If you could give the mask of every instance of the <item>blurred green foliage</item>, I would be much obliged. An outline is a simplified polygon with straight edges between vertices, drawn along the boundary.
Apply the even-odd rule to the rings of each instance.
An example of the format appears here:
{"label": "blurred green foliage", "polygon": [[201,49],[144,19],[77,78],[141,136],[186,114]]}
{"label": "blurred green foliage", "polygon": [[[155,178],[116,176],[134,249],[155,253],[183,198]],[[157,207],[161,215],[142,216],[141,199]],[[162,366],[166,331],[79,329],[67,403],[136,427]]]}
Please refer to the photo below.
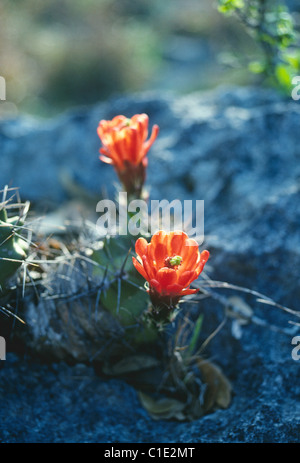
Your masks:
{"label": "blurred green foliage", "polygon": [[0,72],[7,80],[7,99],[23,110],[48,116],[72,105],[89,104],[106,97],[115,92],[131,91],[138,90],[154,69],[159,58],[159,43],[150,19],[156,12],[152,1],[152,8],[145,0],[84,0],[4,0],[0,6]]}
{"label": "blurred green foliage", "polygon": [[[23,111],[49,117],[71,106],[91,104],[115,94],[151,89],[170,90],[181,93],[215,87],[220,84],[252,84],[259,81],[259,75],[250,73],[247,63],[251,62],[250,70],[264,74],[272,68],[266,59],[280,58],[277,63],[273,78],[287,84],[299,61],[299,52],[290,46],[293,34],[292,22],[287,11],[273,8],[265,14],[266,31],[252,29],[255,40],[247,33],[235,15],[245,13],[248,4],[255,5],[259,0],[219,0],[220,11],[236,13],[226,18],[217,11],[218,0],[119,0],[0,0],[0,74],[5,77],[7,84],[7,102],[1,102],[0,111],[16,112]],[[255,7],[250,6],[248,17],[249,22],[257,21]],[[272,53],[280,47],[280,55]],[[269,3],[276,5],[276,0]],[[264,44],[260,49],[258,43]]]}
{"label": "blurred green foliage", "polygon": [[250,62],[249,69],[253,72],[262,75],[268,83],[281,89],[286,93],[290,94],[292,87],[292,78],[300,73],[300,52],[297,46],[299,43],[299,36],[295,31],[293,18],[287,7],[282,1],[270,0],[219,0],[219,10],[223,13],[228,14],[235,13],[242,22],[252,34],[260,45],[263,52],[262,60]]}

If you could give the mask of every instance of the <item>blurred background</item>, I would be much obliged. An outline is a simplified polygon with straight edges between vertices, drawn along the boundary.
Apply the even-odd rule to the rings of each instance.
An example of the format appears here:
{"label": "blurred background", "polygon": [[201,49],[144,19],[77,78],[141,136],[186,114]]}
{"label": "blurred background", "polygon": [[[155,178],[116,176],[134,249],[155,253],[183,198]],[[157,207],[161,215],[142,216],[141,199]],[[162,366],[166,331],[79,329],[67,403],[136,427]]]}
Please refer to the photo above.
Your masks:
{"label": "blurred background", "polygon": [[7,102],[1,102],[2,117],[20,112],[25,112],[44,117],[50,117],[72,106],[92,104],[115,94],[147,90],[170,90],[181,94],[214,87],[220,84],[237,84],[244,85],[256,83],[259,78],[248,71],[248,60],[260,56],[260,48],[235,17],[226,17],[219,12],[216,0],[44,0],[2,0],[0,7],[0,75],[5,77],[7,88]]}
{"label": "blurred background", "polygon": [[[235,16],[223,16],[218,10],[218,0],[42,0],[2,0],[0,7],[0,75],[5,76],[7,87],[7,101],[1,104],[2,117],[20,111],[44,117],[50,117],[72,106],[91,104],[115,94],[155,89],[170,90],[181,94],[214,87],[220,84],[234,84],[245,85],[257,83],[259,79],[248,70],[248,62],[252,59],[259,59],[261,49]],[[296,1],[288,1],[288,6],[294,11],[300,8]]]}

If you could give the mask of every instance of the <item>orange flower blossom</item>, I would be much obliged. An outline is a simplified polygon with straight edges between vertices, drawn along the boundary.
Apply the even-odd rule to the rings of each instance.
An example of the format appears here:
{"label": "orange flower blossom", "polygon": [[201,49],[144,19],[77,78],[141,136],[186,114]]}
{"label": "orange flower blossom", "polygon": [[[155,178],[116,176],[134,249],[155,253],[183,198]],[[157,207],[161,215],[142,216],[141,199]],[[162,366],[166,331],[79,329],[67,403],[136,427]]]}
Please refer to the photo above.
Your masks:
{"label": "orange flower blossom", "polygon": [[206,249],[200,253],[198,243],[194,240],[189,238],[187,234],[182,231],[177,231],[168,233],[164,231],[158,231],[152,236],[150,244],[144,238],[140,238],[136,241],[135,248],[138,258],[133,257],[133,263],[138,272],[148,281],[149,285],[148,291],[150,296],[151,301],[155,310],[171,309],[175,308],[182,296],[197,293],[200,289],[192,289],[188,286],[198,278],[204,267],[209,257],[209,253]]}
{"label": "orange flower blossom", "polygon": [[145,114],[136,114],[131,119],[119,114],[110,121],[104,120],[100,121],[97,131],[103,145],[100,150],[101,155],[100,158],[102,161],[113,165],[128,194],[133,194],[140,195],[145,180],[146,174],[147,160],[146,156],[150,148],[158,135],[159,129],[158,125],[153,126],[150,138],[147,141],[149,117]]}

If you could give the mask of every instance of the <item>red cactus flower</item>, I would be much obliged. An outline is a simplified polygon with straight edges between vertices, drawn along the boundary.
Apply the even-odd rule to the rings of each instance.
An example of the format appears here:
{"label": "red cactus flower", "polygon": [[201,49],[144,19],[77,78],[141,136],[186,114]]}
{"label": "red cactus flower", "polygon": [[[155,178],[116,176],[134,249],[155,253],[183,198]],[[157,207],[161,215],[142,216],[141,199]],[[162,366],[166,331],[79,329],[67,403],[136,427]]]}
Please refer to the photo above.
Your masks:
{"label": "red cactus flower", "polygon": [[191,239],[182,231],[169,232],[159,231],[152,236],[150,244],[144,238],[140,238],[136,241],[135,250],[138,256],[138,260],[133,257],[133,264],[138,271],[149,283],[149,291],[150,298],[155,310],[161,311],[163,308],[171,309],[175,308],[182,296],[195,293],[199,291],[198,289],[192,289],[188,286],[198,278],[203,268],[209,257],[209,252],[205,250],[200,253],[198,244],[195,240]]}
{"label": "red cactus flower", "polygon": [[159,129],[158,125],[153,126],[150,138],[147,141],[149,117],[145,114],[136,114],[131,119],[121,115],[114,117],[111,121],[101,120],[98,127],[97,132],[102,142],[103,146],[100,150],[101,155],[100,158],[102,161],[113,165],[128,194],[134,193],[139,196],[141,192],[145,179],[146,174],[147,160],[146,156],[151,146],[157,137]]}

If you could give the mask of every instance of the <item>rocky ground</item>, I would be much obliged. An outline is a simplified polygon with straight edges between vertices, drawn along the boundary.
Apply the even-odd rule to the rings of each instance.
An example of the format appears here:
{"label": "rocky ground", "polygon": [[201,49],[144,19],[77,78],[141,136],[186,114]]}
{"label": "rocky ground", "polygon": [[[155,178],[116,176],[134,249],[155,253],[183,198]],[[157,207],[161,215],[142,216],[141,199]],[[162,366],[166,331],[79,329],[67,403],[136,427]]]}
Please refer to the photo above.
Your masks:
{"label": "rocky ground", "polygon": [[[205,246],[211,253],[207,272],[211,278],[237,284],[262,292],[282,304],[299,311],[300,217],[300,151],[298,139],[300,114],[300,105],[266,90],[221,88],[215,92],[178,97],[147,94],[118,98],[91,108],[83,108],[46,122],[22,118],[1,123],[0,130],[1,162],[0,185],[11,184],[20,187],[23,198],[32,200],[34,206],[44,205],[54,209],[80,191],[95,199],[105,190],[112,194],[115,175],[111,167],[99,162],[97,154],[100,144],[96,131],[99,119],[109,119],[117,114],[148,113],[151,123],[160,125],[160,134],[149,155],[148,183],[152,199],[205,199]],[[300,442],[300,361],[291,359],[292,339],[300,329],[288,322],[298,320],[278,308],[258,303],[254,297],[243,296],[253,309],[255,322],[242,327],[242,332],[237,336],[235,323],[230,321],[213,341],[206,354],[221,366],[233,385],[235,394],[228,410],[219,410],[197,421],[186,423],[153,421],[139,404],[135,390],[123,381],[98,378],[90,366],[81,364],[70,366],[63,362],[47,364],[36,358],[8,353],[7,360],[1,363],[0,395],[2,403],[0,414],[0,441],[7,442],[243,442]],[[203,336],[211,332],[223,317],[222,307],[210,299],[198,304],[205,314]],[[282,331],[274,331],[269,325],[274,325]],[[223,290],[220,294],[234,295]]]}

